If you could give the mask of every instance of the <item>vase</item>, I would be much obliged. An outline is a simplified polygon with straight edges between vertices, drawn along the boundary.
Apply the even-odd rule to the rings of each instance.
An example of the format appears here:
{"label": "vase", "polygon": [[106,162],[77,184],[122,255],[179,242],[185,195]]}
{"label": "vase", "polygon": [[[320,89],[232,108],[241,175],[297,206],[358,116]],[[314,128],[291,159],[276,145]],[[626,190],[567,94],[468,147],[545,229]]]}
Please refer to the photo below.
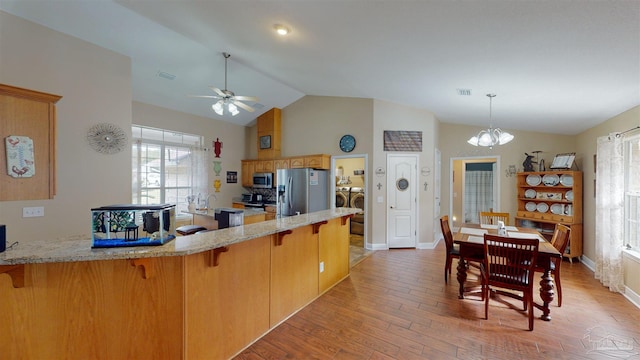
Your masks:
{"label": "vase", "polygon": [[194,202],[190,202],[188,205],[188,211],[191,212],[195,212],[196,210],[196,204]]}
{"label": "vase", "polygon": [[213,161],[214,166],[213,167],[214,171],[216,176],[220,176],[220,173],[222,169],[220,161]]}

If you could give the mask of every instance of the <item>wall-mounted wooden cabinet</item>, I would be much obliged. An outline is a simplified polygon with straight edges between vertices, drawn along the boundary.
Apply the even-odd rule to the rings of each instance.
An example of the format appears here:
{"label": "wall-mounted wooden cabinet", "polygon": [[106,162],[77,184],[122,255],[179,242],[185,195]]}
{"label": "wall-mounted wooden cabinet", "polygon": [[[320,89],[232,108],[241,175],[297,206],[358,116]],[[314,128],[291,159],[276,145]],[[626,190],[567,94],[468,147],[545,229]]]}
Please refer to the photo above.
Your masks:
{"label": "wall-mounted wooden cabinet", "polygon": [[275,159],[281,157],[281,109],[277,108],[272,108],[272,109],[259,116],[257,119],[257,147],[258,159]]}
{"label": "wall-mounted wooden cabinet", "polygon": [[271,160],[242,160],[242,167],[241,182],[243,187],[252,187],[253,173],[260,172],[267,172],[274,173],[274,187],[277,182],[276,176],[277,169],[300,168],[307,168],[322,169],[326,170],[330,169],[330,165],[331,159],[330,155],[324,154],[316,154],[297,157],[284,158]]}
{"label": "wall-mounted wooden cabinet", "polygon": [[[0,138],[2,142],[0,146],[0,201],[30,200],[53,199],[56,193],[56,112],[55,103],[60,100],[61,96],[44,93],[0,84]],[[21,136],[30,138],[33,143],[33,155],[35,171],[32,177],[9,176],[7,166],[7,154],[4,139],[10,136]]]}
{"label": "wall-mounted wooden cabinet", "polygon": [[555,171],[517,173],[517,195],[518,209],[516,219],[516,226],[534,227],[550,241],[556,224],[560,223],[571,228],[569,244],[564,256],[572,259],[582,255],[582,171],[558,170]]}

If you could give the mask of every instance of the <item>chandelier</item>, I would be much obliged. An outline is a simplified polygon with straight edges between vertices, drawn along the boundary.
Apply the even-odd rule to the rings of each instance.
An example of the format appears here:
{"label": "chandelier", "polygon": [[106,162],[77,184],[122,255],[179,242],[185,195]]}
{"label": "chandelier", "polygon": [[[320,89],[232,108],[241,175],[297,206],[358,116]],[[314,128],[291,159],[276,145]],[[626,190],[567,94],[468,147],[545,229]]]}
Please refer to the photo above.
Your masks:
{"label": "chandelier", "polygon": [[474,146],[479,146],[488,147],[492,148],[495,145],[503,145],[509,142],[514,139],[513,135],[505,131],[503,131],[499,128],[492,128],[492,99],[497,95],[493,94],[488,94],[485,96],[489,97],[490,103],[490,107],[489,116],[490,124],[489,128],[485,130],[481,130],[477,135],[470,138],[467,142]]}

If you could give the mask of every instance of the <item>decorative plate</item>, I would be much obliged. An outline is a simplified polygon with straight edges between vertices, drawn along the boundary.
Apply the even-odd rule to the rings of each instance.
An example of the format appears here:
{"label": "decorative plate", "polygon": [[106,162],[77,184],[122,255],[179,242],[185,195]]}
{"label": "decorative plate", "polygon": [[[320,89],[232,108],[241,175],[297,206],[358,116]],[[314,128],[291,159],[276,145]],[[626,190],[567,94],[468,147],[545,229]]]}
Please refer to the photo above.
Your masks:
{"label": "decorative plate", "polygon": [[564,186],[572,186],[573,184],[573,178],[571,175],[565,174],[560,177],[560,184],[562,184]]}
{"label": "decorative plate", "polygon": [[525,205],[525,209],[528,211],[532,212],[536,210],[536,203],[532,202],[527,202]]}
{"label": "decorative plate", "polygon": [[24,178],[35,176],[35,164],[33,140],[26,136],[18,136],[12,135],[5,138],[6,153],[7,161],[7,174],[15,178],[23,177]]}
{"label": "decorative plate", "polygon": [[536,208],[538,212],[545,213],[549,210],[549,206],[545,203],[538,203]]}
{"label": "decorative plate", "polygon": [[567,200],[572,201],[573,201],[573,192],[574,191],[570,190],[566,192],[565,197]]}
{"label": "decorative plate", "polygon": [[551,213],[556,214],[562,214],[564,213],[563,208],[564,207],[563,204],[552,204],[550,208]]}
{"label": "decorative plate", "polygon": [[526,177],[526,183],[531,186],[536,186],[540,184],[542,180],[540,176],[535,174],[531,174]]}
{"label": "decorative plate", "polygon": [[557,185],[560,181],[560,179],[558,175],[554,174],[548,174],[543,176],[542,181],[545,186],[553,186]]}

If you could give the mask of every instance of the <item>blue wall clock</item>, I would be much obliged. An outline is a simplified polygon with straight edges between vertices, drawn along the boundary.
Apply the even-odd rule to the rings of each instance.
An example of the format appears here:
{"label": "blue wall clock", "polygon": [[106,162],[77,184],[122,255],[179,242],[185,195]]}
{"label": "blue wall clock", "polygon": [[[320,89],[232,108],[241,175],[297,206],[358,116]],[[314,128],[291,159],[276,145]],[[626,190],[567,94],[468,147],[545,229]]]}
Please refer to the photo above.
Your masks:
{"label": "blue wall clock", "polygon": [[356,141],[354,137],[351,135],[346,135],[342,136],[339,143],[340,149],[344,152],[349,152],[353,151],[356,145]]}

